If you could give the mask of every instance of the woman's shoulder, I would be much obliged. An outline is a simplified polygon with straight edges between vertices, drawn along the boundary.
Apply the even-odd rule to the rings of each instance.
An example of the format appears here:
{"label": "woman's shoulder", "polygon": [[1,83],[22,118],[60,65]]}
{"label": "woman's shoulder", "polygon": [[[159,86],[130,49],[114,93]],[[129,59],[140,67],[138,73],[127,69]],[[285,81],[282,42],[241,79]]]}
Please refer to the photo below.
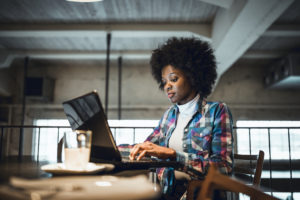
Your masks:
{"label": "woman's shoulder", "polygon": [[176,105],[177,104],[172,104],[174,105],[169,106],[164,113],[164,115],[167,115],[172,112],[176,112],[176,109],[178,109]]}
{"label": "woman's shoulder", "polygon": [[208,109],[208,110],[217,109],[229,109],[226,103],[219,101],[208,101],[207,103],[206,101],[206,105]]}
{"label": "woman's shoulder", "polygon": [[173,116],[176,112],[176,105],[172,105],[167,108],[162,116],[162,120],[165,119],[166,119]]}
{"label": "woman's shoulder", "polygon": [[207,102],[208,107],[207,108],[206,113],[212,116],[212,115],[215,116],[225,116],[225,115],[229,117],[231,124],[233,123],[232,120],[232,115],[230,110],[226,103],[217,101],[215,102]]}

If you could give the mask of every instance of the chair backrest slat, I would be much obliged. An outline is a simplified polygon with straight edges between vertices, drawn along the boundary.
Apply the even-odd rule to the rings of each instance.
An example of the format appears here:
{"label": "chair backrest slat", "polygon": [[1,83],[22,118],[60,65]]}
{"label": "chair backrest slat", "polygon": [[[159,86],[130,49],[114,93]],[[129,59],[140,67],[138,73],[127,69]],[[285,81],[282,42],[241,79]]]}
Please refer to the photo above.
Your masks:
{"label": "chair backrest slat", "polygon": [[[245,181],[257,189],[260,183],[263,165],[264,157],[264,153],[263,151],[259,151],[259,155],[246,155],[234,154],[234,162],[233,175],[237,178],[241,180]],[[211,197],[212,189],[208,186],[210,183],[207,185],[203,185],[204,182],[208,179],[215,179],[214,174],[210,174],[208,171],[208,173],[204,180],[193,180],[189,181],[187,192],[187,200],[194,200],[196,195],[198,200],[200,196],[202,197],[199,199],[210,197]],[[200,187],[202,189],[199,191],[206,190],[203,188],[206,188],[207,192],[203,197],[199,192],[197,196],[197,192]],[[242,190],[237,192],[243,192],[244,191],[244,187],[245,186],[241,185]],[[267,199],[275,199],[277,199],[272,197],[270,198],[267,195]],[[257,197],[252,195],[250,195],[252,199]],[[264,197],[264,194],[259,193],[261,197]],[[220,187],[224,184],[221,183],[219,187]],[[236,192],[233,188],[232,192]],[[224,189],[227,190],[226,186]],[[244,194],[248,194],[250,193],[246,193]]]}
{"label": "chair backrest slat", "polygon": [[278,199],[267,194],[266,194],[260,190],[256,187],[247,185],[245,183],[235,180],[228,176],[222,174],[218,172],[217,168],[213,165],[211,165],[209,169],[208,173],[204,181],[203,181],[201,189],[199,193],[198,192],[197,200],[210,199],[212,198],[213,190],[220,189],[229,191],[237,193],[242,193],[247,195],[254,199],[259,200],[278,200]]}
{"label": "chair backrest slat", "polygon": [[259,186],[260,184],[262,171],[263,167],[264,157],[264,153],[263,151],[259,151],[259,156],[257,161],[257,165],[254,177],[253,184],[255,186]]}
{"label": "chair backrest slat", "polygon": [[258,159],[258,155],[250,155],[238,154],[234,154],[234,159],[245,160],[257,160]]}
{"label": "chair backrest slat", "polygon": [[[260,150],[258,155],[250,155],[234,154],[234,158],[235,164],[233,171],[235,177],[240,178],[249,176],[248,177],[253,180],[251,184],[252,184],[256,186],[259,186],[260,183],[262,170],[263,166],[264,156],[264,152]],[[245,181],[246,181],[246,179],[242,179]],[[251,178],[253,175],[253,179]]]}

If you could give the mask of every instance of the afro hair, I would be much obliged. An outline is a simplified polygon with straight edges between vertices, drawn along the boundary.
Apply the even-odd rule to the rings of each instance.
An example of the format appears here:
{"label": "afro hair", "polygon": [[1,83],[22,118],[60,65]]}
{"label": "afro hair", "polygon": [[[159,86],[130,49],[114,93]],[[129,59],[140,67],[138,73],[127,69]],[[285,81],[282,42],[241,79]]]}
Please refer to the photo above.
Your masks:
{"label": "afro hair", "polygon": [[159,88],[163,90],[162,77],[162,69],[166,66],[170,65],[177,69],[182,70],[187,78],[190,82],[192,88],[193,88],[200,94],[202,98],[207,97],[211,92],[217,76],[216,67],[216,62],[214,54],[212,49],[208,43],[196,38],[176,38],[174,37],[167,40],[167,42],[155,49],[152,54],[151,58],[150,63],[152,70],[152,74],[154,78],[159,84]]}

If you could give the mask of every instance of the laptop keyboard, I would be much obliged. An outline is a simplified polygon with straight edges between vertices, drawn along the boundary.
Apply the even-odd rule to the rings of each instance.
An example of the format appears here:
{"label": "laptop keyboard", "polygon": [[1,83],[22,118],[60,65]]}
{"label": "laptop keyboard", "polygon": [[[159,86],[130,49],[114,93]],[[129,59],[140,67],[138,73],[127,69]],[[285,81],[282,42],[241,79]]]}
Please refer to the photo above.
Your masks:
{"label": "laptop keyboard", "polygon": [[126,157],[122,157],[122,162],[132,162],[130,163],[135,162],[157,162],[159,161],[155,158],[149,157],[144,157],[139,160],[130,160],[128,156],[124,156]]}

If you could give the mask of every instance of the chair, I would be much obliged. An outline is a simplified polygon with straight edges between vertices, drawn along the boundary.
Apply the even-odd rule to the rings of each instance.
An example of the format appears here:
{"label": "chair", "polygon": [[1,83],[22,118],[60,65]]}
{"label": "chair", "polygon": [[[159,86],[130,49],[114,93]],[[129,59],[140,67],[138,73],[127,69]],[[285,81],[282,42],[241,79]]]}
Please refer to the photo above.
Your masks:
{"label": "chair", "polygon": [[[263,166],[264,156],[264,152],[260,150],[258,155],[250,155],[234,154],[234,161],[233,176],[236,178],[251,184],[251,185],[259,187],[260,183],[262,170]],[[193,200],[196,189],[202,188],[202,184],[203,180],[193,180],[189,182],[187,190],[187,200]]]}
{"label": "chair", "polygon": [[258,189],[258,187],[252,185],[250,186],[240,181],[234,179],[228,176],[221,174],[214,165],[211,165],[209,169],[208,173],[205,179],[202,183],[201,189],[198,193],[197,198],[197,200],[211,200],[213,192],[215,189],[219,189],[228,191],[236,193],[240,193],[245,194],[251,197],[251,199],[260,200],[278,200],[278,198],[273,197],[265,193]]}
{"label": "chair", "polygon": [[258,155],[250,155],[234,154],[234,162],[235,162],[233,170],[233,174],[235,178],[242,180],[246,182],[255,186],[259,186],[260,184],[261,177],[264,159],[264,152],[260,150]]}

